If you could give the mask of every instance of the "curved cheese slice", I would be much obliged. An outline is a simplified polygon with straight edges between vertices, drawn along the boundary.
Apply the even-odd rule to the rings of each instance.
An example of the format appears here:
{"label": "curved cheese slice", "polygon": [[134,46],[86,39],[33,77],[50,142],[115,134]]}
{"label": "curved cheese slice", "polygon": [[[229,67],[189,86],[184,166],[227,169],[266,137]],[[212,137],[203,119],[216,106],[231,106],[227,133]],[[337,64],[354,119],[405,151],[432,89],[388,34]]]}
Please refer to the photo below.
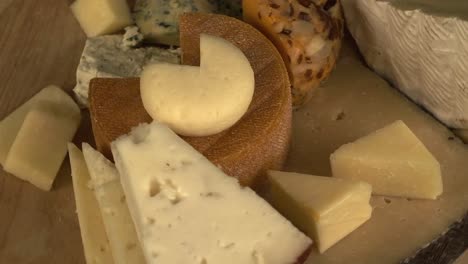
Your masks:
{"label": "curved cheese slice", "polygon": [[[226,174],[234,176],[240,180],[241,184],[251,186],[258,183],[267,169],[278,169],[282,167],[286,157],[290,140],[291,124],[291,105],[290,86],[287,71],[281,57],[269,40],[251,26],[236,19],[221,15],[201,14],[185,14],[180,19],[181,43],[184,64],[193,65],[199,65],[199,35],[203,33],[215,36],[220,36],[234,44],[246,55],[250,62],[255,75],[255,88],[253,98],[249,108],[241,120],[229,129],[215,135],[206,137],[185,137],[184,139],[216,165],[220,166]],[[92,117],[93,129],[98,149],[110,158],[110,143],[118,137],[129,132],[131,128],[139,124],[152,121],[146,112],[140,98],[139,79],[95,79],[91,81],[90,90],[90,109]]]}
{"label": "curved cheese slice", "polygon": [[293,106],[299,106],[306,102],[314,89],[318,87],[321,81],[328,77],[335,65],[341,46],[343,23],[339,1],[305,0],[252,0],[243,2],[244,20],[254,26],[266,35],[276,46],[282,55],[288,69],[292,84]]}

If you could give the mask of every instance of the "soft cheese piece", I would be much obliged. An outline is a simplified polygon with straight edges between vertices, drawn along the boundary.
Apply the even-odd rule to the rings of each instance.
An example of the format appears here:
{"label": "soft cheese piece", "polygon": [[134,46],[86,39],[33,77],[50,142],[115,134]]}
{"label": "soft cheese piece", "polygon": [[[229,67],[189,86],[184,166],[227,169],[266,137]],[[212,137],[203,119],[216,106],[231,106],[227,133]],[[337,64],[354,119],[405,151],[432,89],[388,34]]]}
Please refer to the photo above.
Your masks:
{"label": "soft cheese piece", "polygon": [[335,65],[340,50],[343,31],[341,8],[339,1],[303,0],[251,0],[243,2],[244,20],[257,28],[270,38],[281,53],[287,67],[292,84],[293,105],[297,107],[304,104],[324,79],[328,77]]}
{"label": "soft cheese piece", "polygon": [[82,28],[88,37],[92,37],[116,32],[133,23],[129,7],[126,0],[76,0],[70,7],[74,15],[80,24]]}
{"label": "soft cheese piece", "polygon": [[397,121],[351,143],[342,146],[332,154],[330,158],[333,175],[335,177],[366,181],[372,185],[374,194],[396,196],[401,196],[411,198],[436,199],[443,191],[443,187],[440,164],[424,145],[402,121]]}
{"label": "soft cheese piece", "polygon": [[0,122],[0,164],[4,165],[9,151],[23,123],[26,116],[30,110],[39,104],[45,104],[56,105],[65,109],[74,109],[78,111],[72,98],[66,94],[63,90],[56,86],[51,85],[44,88],[30,99],[7,116]]}
{"label": "soft cheese piece", "polygon": [[50,104],[39,104],[32,108],[27,114],[9,151],[4,164],[4,170],[23,180],[27,181],[39,188],[46,191],[50,190],[67,152],[67,143],[72,140],[79,125],[80,121],[80,111],[76,104],[63,108],[62,106]]}
{"label": "soft cheese piece", "polygon": [[115,264],[146,264],[138,239],[134,225],[127,205],[126,198],[121,185],[118,172],[114,165],[101,154],[95,150],[89,145],[84,143],[82,148],[87,167],[92,181],[92,185],[100,210],[114,260]]}
{"label": "soft cheese piece", "polygon": [[144,35],[146,40],[162,44],[171,45],[179,45],[179,17],[184,13],[193,12],[214,13],[218,9],[216,1],[210,0],[137,0],[134,7],[133,17]]}
{"label": "soft cheese piece", "polygon": [[351,52],[346,44],[336,69],[322,88],[318,89],[316,95],[302,108],[293,113],[293,135],[289,158],[285,170],[318,175],[332,175],[329,160],[332,153],[342,145],[364,136],[397,120],[403,120],[440,163],[443,174],[444,192],[437,200],[427,200],[372,196],[371,203],[374,209],[370,220],[322,254],[313,250],[307,264],[343,264],[343,259],[347,263],[372,264],[393,264],[402,262],[446,232],[451,224],[463,218],[468,209],[468,179],[466,169],[468,162],[468,147],[457,140],[451,140],[453,133],[387,83],[364,65],[355,51]]}
{"label": "soft cheese piece", "polygon": [[91,79],[98,77],[136,77],[140,75],[144,65],[154,62],[180,63],[180,51],[173,49],[165,49],[156,47],[128,48],[128,41],[124,39],[122,35],[113,35],[109,36],[104,36],[89,38],[86,42],[77,70],[76,78],[77,82],[74,91],[79,102],[84,106],[88,106],[88,99],[89,83]]}
{"label": "soft cheese piece", "polygon": [[201,34],[200,39],[200,67],[162,63],[147,65],[143,70],[140,81],[140,88],[143,105],[152,118],[166,124],[179,135],[188,136],[207,136],[219,133],[234,125],[246,112],[252,100],[255,85],[254,72],[248,60],[241,50],[228,41],[222,38],[205,34]]}
{"label": "soft cheese piece", "polygon": [[85,258],[87,264],[114,264],[111,251],[97,200],[93,192],[89,187],[90,177],[82,152],[73,144],[69,142],[68,149],[70,160],[74,194],[79,223]]}
{"label": "soft cheese piece", "polygon": [[144,124],[134,129],[129,135],[121,137],[112,143],[112,150],[127,199],[148,264],[157,263],[196,263],[257,264],[261,263],[278,264],[294,263],[310,247],[311,241],[249,188],[241,187],[236,179],[228,176],[173,132],[167,127],[155,121],[151,124]]}
{"label": "soft cheese piece", "polygon": [[390,81],[412,99],[423,106],[448,126],[456,128],[468,129],[468,93],[466,87],[468,87],[468,30],[468,6],[465,1],[453,0],[441,1],[427,0],[383,1],[369,0],[342,0],[349,29],[356,41],[367,63],[378,73]]}
{"label": "soft cheese piece", "polygon": [[313,239],[321,253],[325,251],[365,222],[371,217],[372,208],[369,203],[372,189],[370,185],[364,182],[294,173],[275,171],[268,172],[271,185],[270,198],[273,205],[294,224]]}

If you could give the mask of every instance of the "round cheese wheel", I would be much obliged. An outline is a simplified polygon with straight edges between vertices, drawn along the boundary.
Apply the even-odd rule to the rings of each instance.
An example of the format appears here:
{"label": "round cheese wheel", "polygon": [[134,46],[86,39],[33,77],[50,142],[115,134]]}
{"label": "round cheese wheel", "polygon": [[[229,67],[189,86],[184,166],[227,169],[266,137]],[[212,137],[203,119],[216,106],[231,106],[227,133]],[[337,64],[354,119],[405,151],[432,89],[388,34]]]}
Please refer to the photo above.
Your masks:
{"label": "round cheese wheel", "polygon": [[[225,173],[239,179],[242,185],[256,187],[264,178],[267,169],[280,169],[283,165],[287,156],[291,133],[291,120],[292,112],[289,77],[285,66],[280,55],[272,43],[258,31],[251,26],[239,20],[221,15],[188,13],[180,17],[180,38],[184,64],[198,66],[200,57],[199,52],[199,36],[203,33],[224,38],[239,48],[249,60],[255,75],[255,88],[252,101],[245,115],[232,127],[215,135],[203,137],[182,137],[190,144],[215,164],[221,167]],[[141,123],[153,121],[143,107],[139,87],[140,83],[138,78],[128,79],[98,78],[92,80],[90,84],[90,108],[92,124],[97,146],[107,157],[111,157],[110,143],[118,137],[129,132],[131,128]]]}

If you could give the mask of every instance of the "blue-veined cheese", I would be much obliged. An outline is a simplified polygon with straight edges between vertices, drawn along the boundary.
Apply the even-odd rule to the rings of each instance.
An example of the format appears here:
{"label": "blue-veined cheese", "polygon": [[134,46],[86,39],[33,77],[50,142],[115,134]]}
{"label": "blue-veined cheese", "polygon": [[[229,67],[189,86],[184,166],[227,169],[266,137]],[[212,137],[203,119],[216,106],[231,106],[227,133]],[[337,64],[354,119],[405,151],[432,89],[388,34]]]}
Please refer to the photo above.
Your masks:
{"label": "blue-veined cheese", "polygon": [[118,139],[112,143],[112,150],[117,167],[121,176],[121,181],[145,256],[148,264],[222,263],[227,264],[285,264],[294,263],[307,249],[311,243],[310,239],[300,232],[286,219],[277,212],[265,201],[249,188],[240,186],[236,179],[228,176],[168,128],[156,121],[151,124],[144,124],[136,128],[129,134]]}

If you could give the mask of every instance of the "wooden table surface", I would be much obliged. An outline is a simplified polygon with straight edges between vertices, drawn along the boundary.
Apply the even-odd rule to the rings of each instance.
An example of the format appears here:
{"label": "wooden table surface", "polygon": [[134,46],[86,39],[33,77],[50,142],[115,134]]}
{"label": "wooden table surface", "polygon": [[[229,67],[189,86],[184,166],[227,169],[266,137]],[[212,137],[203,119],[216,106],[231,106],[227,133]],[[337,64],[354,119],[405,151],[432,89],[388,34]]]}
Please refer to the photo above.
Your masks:
{"label": "wooden table surface", "polygon": [[[72,0],[0,0],[0,120],[34,94],[47,85],[55,84],[70,92],[75,83],[75,72],[86,37],[67,7]],[[83,255],[70,174],[69,163],[66,159],[55,182],[52,191],[44,192],[0,170],[0,263],[10,264],[37,263],[85,263]],[[75,142],[91,139],[90,135],[89,120],[85,117]],[[465,256],[459,264],[468,262]]]}

